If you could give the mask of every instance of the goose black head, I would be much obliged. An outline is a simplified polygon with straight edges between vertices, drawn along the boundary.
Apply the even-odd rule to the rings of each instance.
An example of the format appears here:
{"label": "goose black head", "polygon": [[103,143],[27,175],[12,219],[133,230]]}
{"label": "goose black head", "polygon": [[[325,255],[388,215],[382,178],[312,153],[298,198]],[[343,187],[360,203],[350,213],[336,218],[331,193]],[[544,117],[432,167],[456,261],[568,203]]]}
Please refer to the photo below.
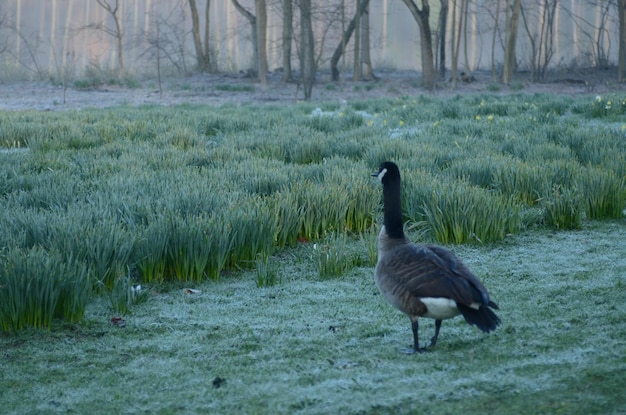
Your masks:
{"label": "goose black head", "polygon": [[401,198],[401,193],[400,174],[398,166],[394,163],[389,161],[384,161],[380,166],[379,171],[371,175],[380,180],[383,186],[384,230],[387,236],[394,239],[404,239],[405,237],[403,230],[403,216]]}
{"label": "goose black head", "polygon": [[381,163],[380,167],[378,171],[372,174],[373,177],[377,177],[381,183],[386,183],[389,179],[398,180],[400,179],[400,174],[398,166],[394,163],[389,161],[384,161],[386,162]]}

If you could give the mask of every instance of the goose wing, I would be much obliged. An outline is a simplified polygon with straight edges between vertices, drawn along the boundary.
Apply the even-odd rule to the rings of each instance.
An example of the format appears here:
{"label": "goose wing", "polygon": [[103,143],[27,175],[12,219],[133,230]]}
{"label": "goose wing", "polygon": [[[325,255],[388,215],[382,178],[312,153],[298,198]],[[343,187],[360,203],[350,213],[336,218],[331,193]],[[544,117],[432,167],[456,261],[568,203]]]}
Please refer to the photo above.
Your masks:
{"label": "goose wing", "polygon": [[489,297],[487,291],[479,280],[453,252],[443,247],[430,245],[420,245],[408,244],[389,252],[381,265],[382,269],[393,270],[393,275],[389,275],[394,282],[395,288],[403,287],[403,291],[410,293],[411,296],[420,298],[429,297],[450,298],[458,304],[469,306],[474,303],[489,305]]}

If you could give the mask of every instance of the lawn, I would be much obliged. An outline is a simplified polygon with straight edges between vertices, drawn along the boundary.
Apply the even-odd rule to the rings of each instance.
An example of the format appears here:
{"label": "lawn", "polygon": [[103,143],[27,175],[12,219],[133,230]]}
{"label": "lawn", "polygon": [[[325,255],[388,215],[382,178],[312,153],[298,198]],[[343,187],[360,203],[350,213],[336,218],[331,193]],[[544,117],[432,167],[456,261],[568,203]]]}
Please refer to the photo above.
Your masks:
{"label": "lawn", "polygon": [[[217,281],[193,285],[201,293],[185,294],[183,285],[171,284],[155,289],[150,299],[125,316],[126,328],[110,325],[111,311],[102,300],[89,308],[82,324],[54,326],[51,332],[30,330],[0,336],[2,368],[0,395],[5,413],[365,413],[466,413],[471,414],[620,413],[626,405],[622,382],[626,367],[626,313],[624,220],[586,224],[582,230],[566,232],[534,230],[485,247],[458,246],[455,250],[485,282],[500,307],[503,324],[496,332],[486,336],[459,318],[444,322],[439,343],[433,351],[409,356],[399,352],[412,344],[409,320],[384,302],[376,292],[371,267],[355,268],[339,278],[320,281],[312,261],[305,260],[312,248],[303,245],[280,254],[282,283],[273,287],[257,289],[255,272],[248,271]],[[435,325],[428,319],[421,324],[423,336],[431,336]]]}
{"label": "lawn", "polygon": [[[59,112],[0,112],[0,229],[0,399],[3,413],[435,413],[621,413],[626,406],[622,383],[626,367],[626,218],[626,100],[621,96],[577,98],[522,94],[505,97],[485,94],[445,98],[419,97],[322,105],[214,107],[197,106],[121,108]],[[437,347],[427,353],[408,355],[399,352],[412,343],[409,320],[383,301],[374,286],[375,238],[380,221],[381,187],[370,175],[385,158],[398,162],[403,173],[405,218],[411,240],[443,243],[453,249],[482,280],[500,307],[501,328],[487,336],[458,318],[444,322]],[[425,318],[420,325],[422,338],[429,338],[435,325]]]}

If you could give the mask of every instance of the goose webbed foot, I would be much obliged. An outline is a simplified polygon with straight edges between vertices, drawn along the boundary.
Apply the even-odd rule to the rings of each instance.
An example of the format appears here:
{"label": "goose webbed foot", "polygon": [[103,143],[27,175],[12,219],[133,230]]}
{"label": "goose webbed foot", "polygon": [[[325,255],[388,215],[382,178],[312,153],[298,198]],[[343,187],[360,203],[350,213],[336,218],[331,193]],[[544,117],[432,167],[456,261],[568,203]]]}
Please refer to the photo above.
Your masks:
{"label": "goose webbed foot", "polygon": [[408,355],[412,355],[417,353],[421,354],[422,353],[429,352],[431,348],[427,347],[424,347],[416,349],[413,347],[409,347],[411,348],[403,348],[399,350],[401,354],[402,353]]}

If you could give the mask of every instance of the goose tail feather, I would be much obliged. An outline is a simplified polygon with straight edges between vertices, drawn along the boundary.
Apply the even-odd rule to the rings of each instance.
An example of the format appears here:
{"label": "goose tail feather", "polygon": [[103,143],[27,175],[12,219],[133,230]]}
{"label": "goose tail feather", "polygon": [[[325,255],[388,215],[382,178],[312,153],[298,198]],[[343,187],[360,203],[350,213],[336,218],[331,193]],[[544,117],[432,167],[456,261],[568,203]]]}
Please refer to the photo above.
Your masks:
{"label": "goose tail feather", "polygon": [[498,325],[500,325],[500,319],[489,307],[496,309],[499,307],[494,303],[490,301],[488,306],[482,305],[477,309],[460,304],[457,304],[459,310],[468,324],[477,326],[482,331],[486,333],[495,330]]}

